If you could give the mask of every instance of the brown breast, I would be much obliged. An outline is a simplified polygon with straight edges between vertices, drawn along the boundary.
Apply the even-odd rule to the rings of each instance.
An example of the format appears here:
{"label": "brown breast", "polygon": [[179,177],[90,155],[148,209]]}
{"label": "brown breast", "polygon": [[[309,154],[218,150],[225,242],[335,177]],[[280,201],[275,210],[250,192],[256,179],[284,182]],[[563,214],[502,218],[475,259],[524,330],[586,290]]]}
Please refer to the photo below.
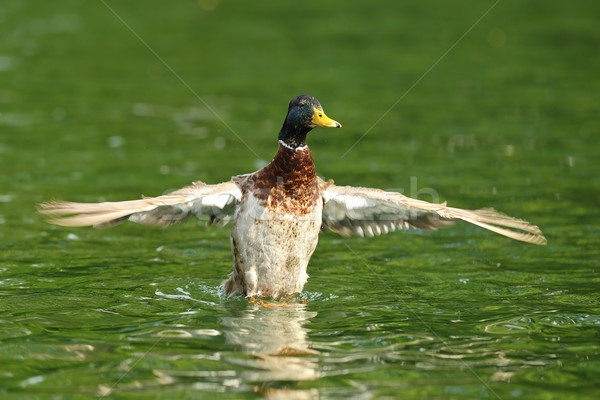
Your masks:
{"label": "brown breast", "polygon": [[320,196],[313,158],[308,147],[292,150],[280,144],[277,154],[268,165],[251,175],[247,181],[244,190],[251,190],[255,197],[263,201],[262,205],[279,214],[291,214],[301,216],[310,213],[314,208]]}

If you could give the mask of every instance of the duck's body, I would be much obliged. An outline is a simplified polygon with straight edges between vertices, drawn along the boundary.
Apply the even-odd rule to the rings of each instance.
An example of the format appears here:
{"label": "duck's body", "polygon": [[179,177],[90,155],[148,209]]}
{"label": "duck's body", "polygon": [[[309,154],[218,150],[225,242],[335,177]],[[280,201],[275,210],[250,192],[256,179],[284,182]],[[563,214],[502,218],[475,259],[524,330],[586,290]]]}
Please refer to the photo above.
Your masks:
{"label": "duck's body", "polygon": [[297,149],[291,148],[280,142],[278,151],[271,163],[253,174],[234,178],[241,190],[241,199],[234,215],[231,236],[231,245],[234,258],[234,271],[224,285],[225,291],[228,295],[241,295],[251,297],[277,297],[301,291],[308,278],[307,269],[308,263],[316,247],[321,226],[323,205],[312,156],[307,146]]}
{"label": "duck's body", "polygon": [[226,294],[250,297],[277,297],[300,292],[308,279],[307,265],[316,247],[320,230],[329,229],[342,235],[372,236],[410,227],[421,229],[435,229],[449,225],[454,221],[463,220],[513,239],[535,244],[546,244],[546,239],[536,226],[489,209],[470,211],[412,199],[401,194],[377,189],[334,185],[332,181],[326,182],[317,177],[313,159],[306,143],[306,134],[316,126],[340,128],[341,124],[327,117],[318,101],[311,96],[303,95],[291,100],[285,121],[279,135],[279,148],[273,160],[263,168],[251,174],[237,176],[228,182],[212,185],[199,182],[164,196],[121,202],[107,202],[94,204],[63,202],[48,203],[40,205],[40,212],[55,216],[50,222],[66,226],[110,226],[125,220],[146,224],[158,224],[167,225],[185,220],[190,216],[210,218],[210,222],[224,225],[232,218],[231,246],[234,260],[233,272],[223,285]]}

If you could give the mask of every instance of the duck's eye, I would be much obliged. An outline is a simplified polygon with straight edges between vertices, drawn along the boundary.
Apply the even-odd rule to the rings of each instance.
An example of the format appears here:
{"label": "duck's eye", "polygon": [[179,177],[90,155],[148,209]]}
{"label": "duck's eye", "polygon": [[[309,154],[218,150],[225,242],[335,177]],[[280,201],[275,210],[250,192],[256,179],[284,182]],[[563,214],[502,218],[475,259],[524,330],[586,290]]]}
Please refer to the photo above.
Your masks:
{"label": "duck's eye", "polygon": [[321,119],[323,116],[320,112],[318,115]]}

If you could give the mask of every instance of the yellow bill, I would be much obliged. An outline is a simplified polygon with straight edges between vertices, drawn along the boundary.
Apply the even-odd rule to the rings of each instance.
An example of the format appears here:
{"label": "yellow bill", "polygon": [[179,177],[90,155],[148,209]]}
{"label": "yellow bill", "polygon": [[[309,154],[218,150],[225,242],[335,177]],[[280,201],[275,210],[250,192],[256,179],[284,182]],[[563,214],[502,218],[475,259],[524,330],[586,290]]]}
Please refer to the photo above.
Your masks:
{"label": "yellow bill", "polygon": [[326,116],[324,112],[316,108],[313,108],[313,113],[312,124],[316,126],[325,127],[341,128],[342,126],[340,123]]}

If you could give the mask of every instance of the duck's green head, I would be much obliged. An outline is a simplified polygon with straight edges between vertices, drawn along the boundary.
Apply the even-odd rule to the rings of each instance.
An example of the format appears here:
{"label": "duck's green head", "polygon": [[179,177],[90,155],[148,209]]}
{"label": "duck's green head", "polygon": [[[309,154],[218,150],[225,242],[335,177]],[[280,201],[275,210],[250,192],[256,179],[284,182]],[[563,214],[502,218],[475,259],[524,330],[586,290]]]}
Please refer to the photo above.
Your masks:
{"label": "duck's green head", "polygon": [[317,99],[309,95],[301,95],[291,100],[286,118],[279,134],[279,139],[292,148],[298,148],[306,145],[306,137],[309,131],[318,126],[327,127],[341,128],[342,125],[326,116],[321,105]]}

